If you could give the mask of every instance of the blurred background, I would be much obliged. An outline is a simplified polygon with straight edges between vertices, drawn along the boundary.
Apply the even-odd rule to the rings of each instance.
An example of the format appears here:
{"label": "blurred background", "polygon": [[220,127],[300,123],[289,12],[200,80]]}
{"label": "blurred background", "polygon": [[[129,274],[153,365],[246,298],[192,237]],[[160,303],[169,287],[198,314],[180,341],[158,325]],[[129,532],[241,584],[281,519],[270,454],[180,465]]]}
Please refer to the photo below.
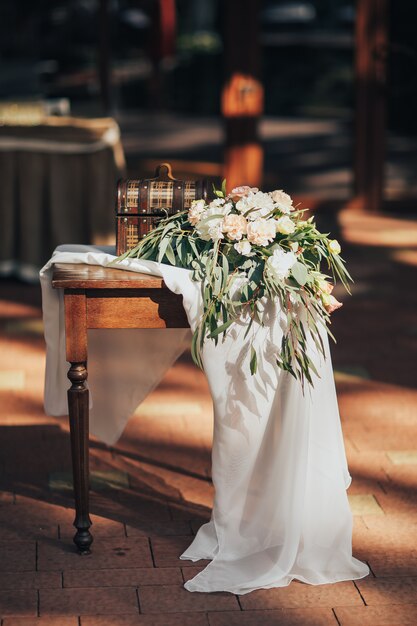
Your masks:
{"label": "blurred background", "polygon": [[417,163],[417,45],[413,27],[416,9],[411,1],[354,0],[44,0],[38,2],[3,0],[0,10],[0,255],[0,271],[31,279],[58,243],[114,242],[113,211],[116,179],[120,176],[147,177],[159,162],[171,160],[176,177],[227,179],[229,187],[247,182],[267,189],[282,188],[311,208],[334,211],[346,207],[370,211],[411,212],[417,201],[417,185],[414,173]]}

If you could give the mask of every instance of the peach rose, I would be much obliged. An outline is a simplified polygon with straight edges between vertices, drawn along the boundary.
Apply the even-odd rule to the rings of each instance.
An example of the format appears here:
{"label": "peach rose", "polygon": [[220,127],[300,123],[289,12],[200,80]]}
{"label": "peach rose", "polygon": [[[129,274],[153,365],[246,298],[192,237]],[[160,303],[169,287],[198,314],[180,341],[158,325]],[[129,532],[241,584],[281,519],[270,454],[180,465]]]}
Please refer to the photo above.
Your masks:
{"label": "peach rose", "polygon": [[247,231],[247,222],[244,216],[235,214],[229,214],[224,218],[223,225],[223,232],[227,234],[228,238],[232,240],[237,241],[241,240],[243,236]]}
{"label": "peach rose", "polygon": [[266,246],[275,239],[276,232],[275,223],[275,219],[269,219],[259,218],[249,223],[247,227],[247,237],[249,242],[256,245],[262,246]]}
{"label": "peach rose", "polygon": [[270,196],[279,209],[282,213],[286,214],[294,209],[293,205],[293,201],[291,197],[282,190],[276,190],[269,193]]}
{"label": "peach rose", "polygon": [[246,185],[242,186],[240,186],[233,188],[229,195],[231,196],[234,201],[236,201],[241,198],[250,194],[251,193],[255,193],[259,191],[259,189],[255,187],[251,187]]}

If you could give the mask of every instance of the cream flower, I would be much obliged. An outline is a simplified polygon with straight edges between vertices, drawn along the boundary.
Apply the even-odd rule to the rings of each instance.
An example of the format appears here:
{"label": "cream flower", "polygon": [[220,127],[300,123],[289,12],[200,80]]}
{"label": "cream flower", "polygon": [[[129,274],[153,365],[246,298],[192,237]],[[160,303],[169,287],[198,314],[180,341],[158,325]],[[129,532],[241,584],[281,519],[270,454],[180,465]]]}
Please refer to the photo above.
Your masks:
{"label": "cream flower", "polygon": [[271,219],[267,220],[262,218],[258,218],[254,221],[249,223],[247,227],[247,237],[249,242],[253,244],[261,246],[265,246],[274,240],[276,234],[275,225],[275,220]]}
{"label": "cream flower", "polygon": [[250,193],[246,196],[242,197],[236,204],[237,211],[245,215],[248,220],[253,221],[260,217],[266,217],[274,210],[274,204],[270,196],[266,193],[265,193],[259,191],[254,193]]}
{"label": "cream flower", "polygon": [[294,232],[296,227],[294,223],[286,214],[275,220],[276,230],[276,232],[279,233],[286,235],[290,234]]}
{"label": "cream flower", "polygon": [[330,283],[328,282],[324,279],[320,279],[316,281],[321,292],[327,294],[331,294],[333,290],[334,286]]}
{"label": "cream flower", "polygon": [[340,254],[341,250],[341,247],[339,243],[336,239],[329,241],[328,246],[329,251],[333,254],[336,255]]}
{"label": "cream flower", "polygon": [[286,252],[280,248],[274,249],[273,255],[269,257],[266,263],[266,266],[269,272],[276,282],[282,281],[288,276],[291,269],[297,260],[296,255],[292,252]]}
{"label": "cream flower", "polygon": [[292,198],[286,193],[282,190],[276,190],[269,193],[269,195],[280,211],[285,214],[290,213],[291,210],[294,210]]}
{"label": "cream flower", "polygon": [[339,302],[335,297],[327,293],[322,295],[322,298],[324,306],[328,313],[331,313],[336,310],[343,306],[343,303]]}
{"label": "cream flower", "polygon": [[209,207],[211,208],[220,207],[226,203],[224,202],[226,202],[224,198],[216,198],[209,203]]}
{"label": "cream flower", "polygon": [[215,241],[223,238],[223,232],[222,228],[223,220],[222,218],[212,218],[214,219],[199,222],[196,227],[196,230],[200,238],[206,241],[210,241],[211,240]]}
{"label": "cream flower", "polygon": [[223,233],[222,228],[224,217],[230,212],[231,208],[225,204],[212,206],[212,202],[209,208],[202,213],[200,221],[195,226],[198,234],[203,240],[207,241],[211,240],[215,241],[223,238]]}
{"label": "cream flower", "polygon": [[247,222],[244,216],[235,214],[230,214],[225,217],[223,224],[223,232],[226,233],[229,239],[237,241],[242,239],[243,235],[247,232]]}
{"label": "cream flower", "polygon": [[205,210],[206,206],[204,200],[200,199],[201,200],[194,200],[191,204],[188,214],[188,220],[192,226],[195,226],[200,220]]}
{"label": "cream flower", "polygon": [[234,244],[234,247],[236,251],[240,254],[244,256],[248,256],[251,252],[252,248],[251,245],[248,240],[244,239]]}

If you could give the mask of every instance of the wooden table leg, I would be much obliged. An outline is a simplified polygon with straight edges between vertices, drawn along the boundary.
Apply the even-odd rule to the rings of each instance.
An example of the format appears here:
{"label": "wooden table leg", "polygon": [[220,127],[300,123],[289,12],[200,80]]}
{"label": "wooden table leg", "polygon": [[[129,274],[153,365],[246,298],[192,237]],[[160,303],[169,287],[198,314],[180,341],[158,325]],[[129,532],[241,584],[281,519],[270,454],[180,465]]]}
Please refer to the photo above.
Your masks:
{"label": "wooden table leg", "polygon": [[74,537],[74,542],[82,554],[89,554],[93,538],[89,530],[91,522],[89,515],[89,392],[85,385],[87,374],[86,362],[73,362],[67,376],[72,384],[68,392],[68,400],[70,427],[73,476],[76,515],[74,523],[77,531]]}
{"label": "wooden table leg", "polygon": [[67,290],[65,294],[65,315],[67,360],[72,364],[67,375],[72,384],[68,392],[68,403],[70,427],[74,491],[76,515],[73,523],[77,530],[73,540],[81,554],[89,554],[93,538],[89,530],[91,523],[89,515],[89,393],[85,383],[88,374],[87,369],[87,338],[86,315],[86,300],[85,293],[81,290]]}

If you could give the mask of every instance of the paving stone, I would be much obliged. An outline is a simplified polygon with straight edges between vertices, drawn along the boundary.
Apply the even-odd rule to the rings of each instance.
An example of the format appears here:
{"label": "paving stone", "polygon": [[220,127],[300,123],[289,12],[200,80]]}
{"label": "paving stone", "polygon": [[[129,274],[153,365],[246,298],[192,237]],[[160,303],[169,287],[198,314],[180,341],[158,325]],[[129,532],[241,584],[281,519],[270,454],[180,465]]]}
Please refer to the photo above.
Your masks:
{"label": "paving stone", "polygon": [[417,464],[417,450],[403,450],[399,451],[387,451],[386,453],[391,462],[396,465],[402,465]]}
{"label": "paving stone", "polygon": [[115,617],[109,616],[83,616],[81,619],[81,626],[209,626],[207,616],[202,613],[183,613],[179,614],[169,613],[169,614],[128,616],[119,616]]}
{"label": "paving stone", "polygon": [[328,585],[312,586],[293,581],[288,587],[269,589],[255,591],[239,597],[241,605],[244,610],[285,608],[324,607],[350,605],[362,605],[363,603],[358,592],[353,583],[349,582],[344,582]]}
{"label": "paving stone", "polygon": [[56,615],[67,615],[100,614],[108,615],[121,614],[134,614],[138,613],[138,606],[136,590],[132,588],[92,588],[87,589],[40,590],[40,616],[51,614]]}
{"label": "paving stone", "polygon": [[[383,480],[378,480],[373,477],[360,476],[354,473],[352,475],[352,482],[350,486],[348,491],[348,495],[349,499],[353,496],[375,494],[375,498],[379,494],[384,492]],[[384,479],[387,483],[387,479],[385,476]]]}
{"label": "paving stone", "polygon": [[36,590],[0,590],[0,616],[4,617],[10,615],[28,615],[36,616],[38,609],[38,598]]}
{"label": "paving stone", "polygon": [[[147,536],[190,536],[193,534],[190,522],[181,520],[176,521],[149,523],[143,522],[137,525],[130,525],[126,526],[126,533],[128,537]],[[190,538],[191,543],[192,538]]]}
{"label": "paving stone", "polygon": [[310,608],[308,609],[291,609],[269,610],[245,611],[240,613],[234,612],[220,612],[222,613],[210,612],[208,615],[209,625],[212,626],[314,626],[337,626],[337,622],[334,614],[330,608]]}
{"label": "paving stone", "polygon": [[222,610],[240,610],[236,596],[228,593],[190,593],[181,586],[151,586],[139,588],[139,598],[141,613],[167,613]]}
{"label": "paving stone", "polygon": [[378,495],[378,501],[383,510],[387,514],[404,514],[415,515],[417,507],[417,499],[416,492],[413,488],[406,491],[398,493],[390,491],[389,493]]}
{"label": "paving stone", "polygon": [[[357,585],[365,601],[366,605],[409,604],[417,604],[417,577],[392,578],[373,579],[369,578],[363,580],[357,581]],[[416,608],[416,617],[417,615],[417,606]]]}
{"label": "paving stone", "polygon": [[204,569],[204,566],[196,567],[188,566],[190,567],[183,567],[182,570],[183,577],[185,582],[193,578]]}
{"label": "paving stone", "polygon": [[[181,560],[179,557],[192,542],[192,537],[156,537],[151,539],[152,549],[156,567],[181,567],[194,566],[195,564],[191,561]],[[202,560],[198,564],[206,564],[210,561]]]}
{"label": "paving stone", "polygon": [[381,606],[345,607],[336,607],[335,612],[340,626],[415,626],[417,622],[416,617],[416,604],[410,604],[408,605]]}
{"label": "paving stone", "polygon": [[15,391],[22,391],[25,387],[25,370],[0,370],[0,390]]}
{"label": "paving stone", "polygon": [[0,541],[0,572],[11,571],[31,571],[36,569],[36,543],[27,541]]}
{"label": "paving stone", "polygon": [[135,415],[142,416],[147,416],[158,417],[167,416],[170,418],[174,415],[189,415],[194,416],[202,414],[203,410],[201,404],[198,402],[157,402],[150,400],[146,400],[135,410]]}
{"label": "paving stone", "polygon": [[417,515],[415,519],[403,515],[387,515],[382,517],[372,516],[362,518],[363,525],[355,525],[353,539],[354,553],[359,558],[372,561],[374,567],[378,567],[378,575],[384,575],[394,566],[404,568],[408,561],[410,569],[415,561],[412,550],[413,538],[417,536]]}
{"label": "paving stone", "polygon": [[2,626],[78,626],[78,617],[64,617],[61,615],[58,617],[47,616],[43,617],[8,617],[3,620]]}
{"label": "paving stone", "polygon": [[35,571],[31,572],[19,571],[21,572],[4,572],[0,573],[0,589],[30,589],[53,588],[62,588],[62,577],[60,572],[39,572]]}
{"label": "paving stone", "polygon": [[359,515],[357,516],[368,515],[384,515],[384,512],[379,505],[374,495],[370,494],[365,494],[359,495],[349,494],[348,497],[351,510],[353,515]]}
{"label": "paving stone", "polygon": [[64,583],[64,587],[136,587],[139,585],[154,585],[181,584],[183,581],[181,571],[173,568],[135,568],[130,569],[114,569],[90,570],[85,572],[77,570],[64,572],[63,577]]}
{"label": "paving stone", "polygon": [[153,565],[148,540],[140,538],[132,539],[122,538],[118,540],[112,539],[103,540],[99,543],[93,544],[92,555],[79,555],[71,544],[60,541],[46,543],[39,545],[38,554],[38,570],[74,570],[119,569],[145,567],[152,567]]}
{"label": "paving stone", "polygon": [[415,576],[417,569],[417,550],[411,550],[407,551],[401,550],[391,550],[385,554],[369,554],[369,562],[374,573],[377,577],[404,576]]}
{"label": "paving stone", "polygon": [[170,521],[171,518],[167,504],[146,498],[143,494],[139,493],[141,489],[137,488],[136,492],[126,492],[117,494],[119,503],[127,509],[129,509],[129,517],[124,519],[131,524],[131,523],[138,520],[152,522],[161,522]]}
{"label": "paving stone", "polygon": [[197,529],[202,525],[210,520],[210,509],[205,507],[195,506],[191,506],[183,507],[171,504],[170,508],[172,519],[177,520],[183,520],[190,521],[194,527],[195,524]]}
{"label": "paving stone", "polygon": [[[126,472],[122,472],[118,470],[109,470],[105,471],[93,470],[90,473],[90,479],[91,489],[95,491],[107,490],[112,489],[129,488],[129,478]],[[53,472],[49,474],[49,487],[53,492],[54,490],[61,491],[70,490],[72,493],[73,487],[72,471],[67,471],[65,472]]]}
{"label": "paving stone", "polygon": [[[417,463],[415,464],[404,464],[392,465],[386,469],[387,480],[384,484],[384,491],[389,494],[398,494],[398,492],[403,492],[406,494],[417,490]],[[417,515],[417,508],[416,513]]]}
{"label": "paving stone", "polygon": [[59,529],[58,524],[50,525],[40,525],[27,519],[25,524],[16,523],[11,516],[12,521],[4,522],[0,522],[0,536],[2,540],[15,541],[39,540],[47,538],[54,539],[58,539],[59,533]]}
{"label": "paving stone", "polygon": [[[11,520],[15,526],[28,528],[32,525],[38,525],[47,527],[56,524],[66,522],[72,523],[74,519],[74,511],[73,507],[69,508],[69,503],[73,501],[72,498],[67,500],[68,504],[65,507],[63,504],[59,505],[41,501],[33,498],[27,498],[16,492],[16,504],[0,507],[0,523],[7,523],[11,526]],[[27,468],[27,475],[31,474],[31,468]]]}

